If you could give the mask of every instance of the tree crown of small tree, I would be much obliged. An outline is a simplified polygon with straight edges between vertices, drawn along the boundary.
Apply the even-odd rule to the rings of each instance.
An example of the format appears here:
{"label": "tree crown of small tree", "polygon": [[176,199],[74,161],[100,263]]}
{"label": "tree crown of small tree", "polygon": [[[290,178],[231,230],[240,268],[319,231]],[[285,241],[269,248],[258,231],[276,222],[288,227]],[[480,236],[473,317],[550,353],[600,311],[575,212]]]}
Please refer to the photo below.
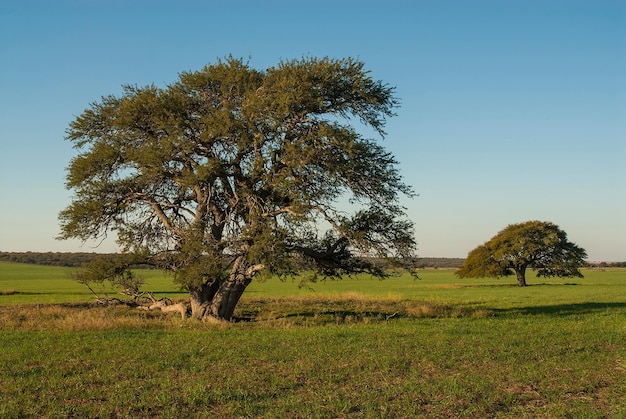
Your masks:
{"label": "tree crown of small tree", "polygon": [[484,244],[477,247],[469,253],[462,267],[456,271],[456,275],[462,278],[496,277],[507,276],[515,273],[520,286],[526,286],[525,272],[527,268],[536,269],[538,277],[583,277],[578,268],[584,265],[587,255],[585,250],[575,244],[568,241],[566,233],[556,225],[550,222],[529,221],[522,223],[509,225]]}
{"label": "tree crown of small tree", "polygon": [[[60,213],[61,238],[97,239],[114,230],[124,252],[145,255],[147,260],[174,272],[176,280],[190,292],[192,314],[229,319],[244,289],[258,272],[288,273],[305,263],[327,276],[356,272],[385,273],[373,262],[378,258],[410,259],[415,248],[411,222],[404,217],[404,209],[398,204],[400,193],[413,197],[413,190],[402,181],[395,158],[375,141],[361,136],[352,125],[358,121],[384,136],[384,125],[398,105],[393,88],[371,78],[361,62],[352,59],[308,58],[283,62],[264,71],[255,70],[241,60],[229,57],[195,72],[183,72],[176,82],[164,88],[125,86],[121,97],[110,95],[93,104],[71,123],[66,136],[80,152],[68,166],[67,187],[75,193],[71,204]],[[340,210],[345,201],[356,205],[359,210],[351,218]]]}

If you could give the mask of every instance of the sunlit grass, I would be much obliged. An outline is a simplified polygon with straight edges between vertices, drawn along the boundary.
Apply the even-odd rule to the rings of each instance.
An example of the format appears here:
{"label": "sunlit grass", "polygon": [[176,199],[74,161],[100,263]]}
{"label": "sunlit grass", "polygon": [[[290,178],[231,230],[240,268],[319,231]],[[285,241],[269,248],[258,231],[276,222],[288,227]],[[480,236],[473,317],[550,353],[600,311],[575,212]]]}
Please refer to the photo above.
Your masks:
{"label": "sunlit grass", "polygon": [[619,417],[626,413],[626,382],[624,378],[624,311],[607,310],[588,313],[585,317],[542,314],[520,317],[394,319],[387,322],[328,324],[310,327],[241,323],[222,325],[177,322],[154,329],[138,329],[133,326],[93,331],[60,331],[2,332],[3,355],[0,359],[0,378],[8,385],[0,386],[0,417],[112,417],[295,417],[299,418],[366,417]]}
{"label": "sunlit grass", "polygon": [[[120,306],[96,306],[90,293],[69,279],[64,268],[0,265],[0,380],[0,417],[121,417],[125,418],[234,417],[350,418],[443,417],[626,417],[626,270],[586,270],[584,279],[547,279],[529,277],[529,287],[520,289],[512,278],[459,280],[449,271],[421,271],[421,281],[404,275],[381,281],[367,277],[310,284],[310,288],[298,288],[299,280],[281,282],[275,278],[251,285],[236,312],[237,322],[214,324]],[[176,298],[186,297],[159,271],[146,271],[146,288]]]}
{"label": "sunlit grass", "polygon": [[[419,272],[421,279],[416,280],[408,274],[381,280],[367,276],[337,280],[327,280],[302,287],[299,277],[282,281],[275,277],[265,281],[253,281],[244,294],[243,301],[281,298],[286,297],[312,299],[321,297],[338,299],[352,296],[358,299],[397,300],[410,300],[431,305],[444,304],[474,308],[495,309],[536,306],[552,306],[562,304],[581,304],[592,302],[621,303],[626,293],[626,269],[591,270],[585,269],[583,278],[537,278],[530,272],[528,279],[529,287],[518,288],[513,278],[489,279],[458,279],[452,270],[423,270]],[[51,267],[0,262],[0,305],[40,303],[90,302],[95,299],[88,289],[70,278],[71,268]],[[141,270],[136,273],[145,280],[142,290],[153,291],[157,297],[186,298],[186,294],[173,283],[172,276],[157,270]],[[115,294],[115,290],[102,290],[95,288],[99,292]]]}
{"label": "sunlit grass", "polygon": [[[6,262],[0,262],[0,305],[7,304],[50,303],[85,302],[94,301],[94,296],[85,286],[78,283],[71,278],[71,273],[74,268],[35,265]],[[161,296],[177,297],[186,295],[172,282],[172,276],[157,270],[138,270],[137,275],[146,282],[142,289],[149,291],[153,291]],[[115,295],[117,290],[107,287],[94,286],[94,290],[101,295]]]}

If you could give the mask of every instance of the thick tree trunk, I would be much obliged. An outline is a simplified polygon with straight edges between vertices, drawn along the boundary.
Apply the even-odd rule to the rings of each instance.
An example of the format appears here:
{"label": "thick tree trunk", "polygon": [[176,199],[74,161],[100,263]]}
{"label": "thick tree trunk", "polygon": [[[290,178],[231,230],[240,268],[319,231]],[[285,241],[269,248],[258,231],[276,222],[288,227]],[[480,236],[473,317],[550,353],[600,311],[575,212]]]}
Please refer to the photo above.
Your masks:
{"label": "thick tree trunk", "polygon": [[230,278],[220,286],[219,290],[215,295],[209,306],[208,314],[218,319],[231,320],[233,316],[235,308],[247,286],[248,286],[252,278],[248,278],[243,275],[237,275],[238,278]]}
{"label": "thick tree trunk", "polygon": [[249,265],[243,255],[235,261],[228,279],[220,284],[215,283],[198,290],[190,289],[190,294],[192,313],[192,317],[200,319],[211,318],[228,321],[232,319],[236,306],[245,290],[258,270],[262,269],[263,265]]}
{"label": "thick tree trunk", "polygon": [[209,306],[211,301],[214,297],[218,289],[219,284],[217,280],[199,287],[193,287],[189,289],[190,294],[191,316],[197,319],[202,319],[208,312]]}
{"label": "thick tree trunk", "polygon": [[527,286],[525,276],[526,266],[521,266],[523,267],[516,267],[515,270],[516,275],[518,284],[518,286],[523,287]]}

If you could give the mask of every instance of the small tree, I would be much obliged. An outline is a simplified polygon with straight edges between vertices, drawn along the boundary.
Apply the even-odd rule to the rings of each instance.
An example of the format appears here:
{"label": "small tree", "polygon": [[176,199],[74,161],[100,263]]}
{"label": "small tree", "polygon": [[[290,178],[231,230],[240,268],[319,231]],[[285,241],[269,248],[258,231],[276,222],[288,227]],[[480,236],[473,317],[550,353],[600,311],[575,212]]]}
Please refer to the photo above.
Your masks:
{"label": "small tree", "polygon": [[461,278],[500,277],[515,273],[519,286],[526,286],[525,272],[529,268],[536,269],[538,277],[583,277],[578,268],[584,265],[587,256],[585,250],[568,241],[566,233],[553,223],[536,221],[530,221],[522,223],[509,225],[487,242],[470,251],[463,265],[455,274]]}
{"label": "small tree", "polygon": [[[363,138],[351,125],[359,121],[384,136],[384,123],[398,103],[391,88],[371,78],[361,62],[350,59],[306,59],[289,61],[260,72],[245,63],[231,57],[196,72],[181,73],[179,80],[166,88],[126,86],[122,97],[108,96],[93,104],[70,124],[68,138],[81,153],[68,165],[67,187],[75,192],[72,203],[60,214],[61,238],[97,239],[114,230],[125,252],[146,256],[147,262],[173,272],[175,280],[189,292],[192,314],[200,319],[209,316],[229,320],[243,292],[258,273],[287,274],[307,262],[325,277],[357,272],[386,273],[375,262],[383,258],[411,260],[415,246],[411,222],[404,218],[404,209],[398,205],[399,194],[413,195],[411,188],[402,182],[393,156],[374,140]],[[341,210],[348,203],[356,204],[357,212],[351,217]]]}

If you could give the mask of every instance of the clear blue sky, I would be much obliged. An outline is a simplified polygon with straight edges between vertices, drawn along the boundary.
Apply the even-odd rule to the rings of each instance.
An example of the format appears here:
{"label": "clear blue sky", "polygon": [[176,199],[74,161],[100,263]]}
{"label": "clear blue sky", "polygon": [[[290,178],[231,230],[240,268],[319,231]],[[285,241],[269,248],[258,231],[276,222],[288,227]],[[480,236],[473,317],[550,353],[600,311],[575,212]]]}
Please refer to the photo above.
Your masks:
{"label": "clear blue sky", "polygon": [[405,179],[420,196],[404,202],[415,224],[420,256],[462,257],[510,223],[536,219],[555,222],[568,233],[568,238],[588,250],[590,260],[626,261],[626,2],[617,0],[500,0],[314,1],[208,1],[58,0],[52,1],[4,0],[0,7],[0,251],[114,251],[114,244],[106,242],[100,246],[53,239],[58,233],[57,213],[70,203],[70,193],[64,189],[65,168],[75,152],[64,138],[69,121],[104,95],[121,93],[121,84],[165,84],[174,81],[180,71],[196,70],[228,54],[249,59],[251,65],[262,70],[284,59],[300,58],[305,55],[360,58],[376,78],[396,87],[403,104],[396,117],[389,120],[384,144],[399,158]]}

